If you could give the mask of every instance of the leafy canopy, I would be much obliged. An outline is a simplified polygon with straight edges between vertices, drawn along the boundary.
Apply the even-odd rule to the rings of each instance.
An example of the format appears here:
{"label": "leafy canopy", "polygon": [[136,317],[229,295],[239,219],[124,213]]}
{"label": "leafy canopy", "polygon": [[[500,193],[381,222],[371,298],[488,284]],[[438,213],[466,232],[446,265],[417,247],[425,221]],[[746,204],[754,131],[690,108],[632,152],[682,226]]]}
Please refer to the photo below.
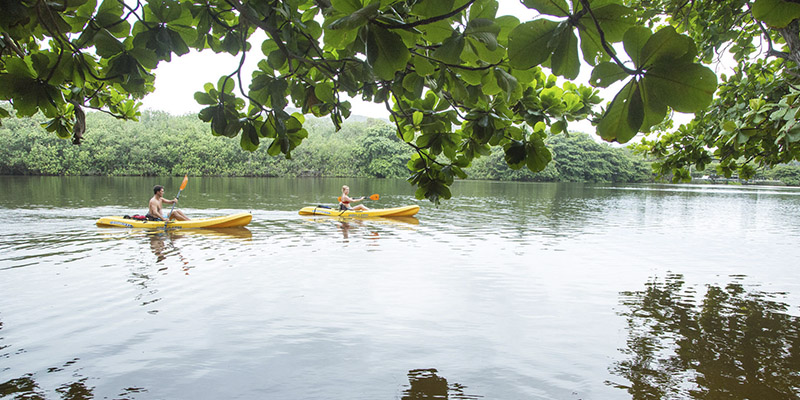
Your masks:
{"label": "leafy canopy", "polygon": [[[530,22],[497,14],[498,0],[157,0],[126,2],[119,0],[0,0],[0,100],[9,100],[17,116],[46,115],[46,129],[79,144],[86,130],[84,108],[101,110],[121,118],[134,119],[139,115],[137,100],[153,90],[155,66],[195,49],[261,58],[247,88],[242,86],[241,65],[196,93],[195,99],[205,107],[198,116],[209,124],[213,134],[237,139],[246,151],[266,144],[269,154],[290,156],[306,137],[303,114],[329,117],[337,128],[350,114],[352,105],[341,99],[344,94],[387,105],[398,136],[415,152],[408,164],[418,197],[436,202],[450,197],[450,185],[476,157],[490,154],[493,147],[502,148],[510,167],[542,171],[553,158],[544,139],[567,131],[569,122],[592,119],[603,139],[625,144],[641,132],[659,132],[644,148],[665,160],[659,167],[666,172],[718,158],[726,169],[738,168],[741,157],[767,165],[798,158],[792,144],[800,139],[800,127],[795,128],[793,82],[800,4],[783,0],[717,2],[708,0],[522,0],[524,5],[540,14]],[[714,97],[719,78],[706,64],[724,47],[732,51],[739,66],[734,77],[722,77],[718,97]],[[698,114],[696,121],[671,133],[665,131],[672,111]],[[602,108],[599,89],[619,82],[620,91]],[[573,82],[585,68],[591,68],[590,86]],[[755,45],[762,37],[770,48],[760,58]],[[261,44],[248,42],[258,30],[267,37]],[[0,120],[10,114],[0,108]]]}

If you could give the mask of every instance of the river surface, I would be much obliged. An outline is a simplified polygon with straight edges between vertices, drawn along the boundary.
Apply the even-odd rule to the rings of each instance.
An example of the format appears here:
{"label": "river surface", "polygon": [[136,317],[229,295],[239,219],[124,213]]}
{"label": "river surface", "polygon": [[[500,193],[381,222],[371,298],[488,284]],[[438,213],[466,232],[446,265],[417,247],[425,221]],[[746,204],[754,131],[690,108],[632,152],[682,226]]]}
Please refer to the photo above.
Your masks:
{"label": "river surface", "polygon": [[[335,179],[191,178],[178,203],[188,216],[203,217],[251,211],[253,223],[242,229],[159,232],[95,226],[94,221],[104,215],[144,214],[154,184],[164,184],[168,199],[176,194],[182,178],[0,177],[0,398],[95,399],[627,399],[798,398],[800,389],[800,245],[800,189],[774,187],[456,182],[452,199],[438,206],[414,199],[414,188],[403,180]],[[296,212],[305,205],[334,204],[343,184],[350,184],[352,196],[380,194],[380,200],[365,202],[370,208],[420,204],[416,218],[361,220],[301,216]]]}

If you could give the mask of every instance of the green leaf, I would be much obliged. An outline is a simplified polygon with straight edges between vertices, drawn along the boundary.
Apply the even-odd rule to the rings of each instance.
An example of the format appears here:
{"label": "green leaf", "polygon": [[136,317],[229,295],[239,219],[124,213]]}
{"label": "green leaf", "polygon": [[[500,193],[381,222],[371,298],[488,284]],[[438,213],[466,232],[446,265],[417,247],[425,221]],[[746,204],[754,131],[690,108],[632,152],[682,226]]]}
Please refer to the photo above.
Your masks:
{"label": "green leaf", "polygon": [[593,10],[591,14],[588,13],[582,16],[580,20],[581,25],[597,34],[596,27],[592,19],[593,15],[599,23],[603,31],[605,39],[612,43],[622,41],[624,34],[627,30],[635,25],[635,19],[633,15],[633,10],[620,4],[610,3],[610,4],[598,6],[592,4]]}
{"label": "green leaf", "polygon": [[795,19],[800,18],[800,4],[792,2],[779,0],[756,0],[752,7],[752,11],[753,17],[775,28],[782,28],[786,26]]}
{"label": "green leaf", "polygon": [[413,123],[415,126],[419,126],[423,119],[424,115],[423,113],[419,111],[415,111],[413,114]]}
{"label": "green leaf", "polygon": [[483,18],[490,19],[494,19],[499,7],[498,0],[477,0],[472,5],[469,10],[469,19],[472,20]]}
{"label": "green leaf", "polygon": [[638,82],[632,78],[615,97],[612,101],[597,127],[597,132],[604,140],[625,143],[634,137],[638,132],[644,118],[644,112]]}
{"label": "green leaf", "polygon": [[546,61],[550,57],[552,50],[548,45],[554,37],[554,33],[559,23],[543,19],[539,19],[521,24],[509,34],[508,47],[508,54],[510,65],[515,68],[526,69],[539,65]]}
{"label": "green leaf", "polygon": [[461,64],[461,55],[464,49],[465,40],[463,35],[454,35],[444,40],[444,41],[439,48],[433,53],[433,57],[436,59],[449,64]]}
{"label": "green leaf", "polygon": [[328,25],[328,28],[334,30],[350,30],[358,28],[364,25],[378,14],[380,3],[376,2],[368,5],[356,11],[351,14],[334,21]]}
{"label": "green leaf", "polygon": [[377,26],[370,26],[367,38],[367,61],[373,69],[378,77],[385,80],[392,80],[396,72],[405,68],[406,64],[410,57],[410,53],[401,38],[397,34]]}
{"label": "green leaf", "polygon": [[247,124],[243,126],[240,143],[241,148],[248,151],[254,151],[258,149],[259,143],[259,137],[255,127],[251,124]]}
{"label": "green leaf", "polygon": [[336,10],[340,11],[347,14],[353,13],[357,11],[363,7],[361,0],[331,0],[330,3],[332,7]]}
{"label": "green leaf", "polygon": [[326,103],[334,103],[335,101],[333,86],[333,83],[329,82],[323,82],[318,84],[314,87],[314,91],[316,98]]}
{"label": "green leaf", "polygon": [[513,169],[517,170],[521,168],[524,164],[527,156],[526,147],[524,142],[516,140],[511,140],[508,144],[504,146],[505,153],[504,158],[507,164]]}
{"label": "green leaf", "polygon": [[552,154],[546,146],[543,139],[538,136],[530,138],[526,145],[526,166],[533,172],[539,172],[545,169],[552,159]]}
{"label": "green leaf", "polygon": [[[423,33],[424,39],[431,43],[439,43],[454,35],[454,30],[447,19],[424,25],[417,28]],[[428,1],[422,3],[436,3]]]}
{"label": "green leaf", "polygon": [[194,99],[199,103],[197,104],[208,105],[215,104],[216,102],[208,93],[204,92],[195,92],[194,97]]}
{"label": "green leaf", "polygon": [[652,36],[652,32],[646,27],[639,26],[628,29],[623,36],[623,44],[626,52],[634,63],[637,69],[642,66],[642,58],[641,56],[642,50],[650,37]]}
{"label": "green leaf", "polygon": [[463,35],[474,38],[485,45],[488,50],[493,51],[498,47],[497,36],[499,33],[501,28],[491,20],[480,18],[469,21]]}
{"label": "green leaf", "polygon": [[122,52],[125,50],[124,45],[107,30],[100,30],[95,36],[95,48],[98,55],[104,58],[109,58]]}
{"label": "green leaf", "polygon": [[506,94],[506,101],[510,101],[509,100],[512,94],[518,87],[518,82],[516,78],[501,68],[497,67],[494,69],[494,73],[497,84]]}
{"label": "green leaf", "polygon": [[618,64],[611,62],[601,62],[592,71],[590,79],[590,84],[596,87],[601,87],[605,88],[618,81],[624,79],[629,76]]}
{"label": "green leaf", "polygon": [[699,64],[692,64],[676,65],[668,63],[658,65],[648,70],[644,77],[647,82],[645,87],[655,98],[679,112],[691,113],[696,112],[710,105],[717,85],[716,76],[712,70]]}
{"label": "green leaf", "polygon": [[564,29],[559,36],[552,53],[551,64],[551,68],[554,74],[569,79],[575,79],[578,75],[580,71],[580,60],[578,56],[578,43],[577,38],[571,29]]}
{"label": "green leaf", "polygon": [[646,68],[656,64],[669,63],[681,58],[689,50],[688,43],[675,30],[672,26],[666,26],[658,31],[649,38],[643,47],[641,53],[641,59],[638,65]]}
{"label": "green leaf", "polygon": [[642,103],[644,112],[644,116],[640,130],[645,131],[649,131],[651,127],[663,121],[667,112],[667,105],[660,99],[654,95],[654,91],[648,87],[649,83],[648,79],[640,80],[640,94],[642,98]]}
{"label": "green leaf", "polygon": [[426,59],[422,57],[417,56],[413,57],[411,61],[414,66],[416,73],[421,76],[427,76],[432,75],[435,71],[435,66],[430,62]]}
{"label": "green leaf", "polygon": [[565,17],[571,14],[570,9],[565,0],[522,0],[522,2],[527,8],[536,10],[543,14],[547,14],[556,16]]}

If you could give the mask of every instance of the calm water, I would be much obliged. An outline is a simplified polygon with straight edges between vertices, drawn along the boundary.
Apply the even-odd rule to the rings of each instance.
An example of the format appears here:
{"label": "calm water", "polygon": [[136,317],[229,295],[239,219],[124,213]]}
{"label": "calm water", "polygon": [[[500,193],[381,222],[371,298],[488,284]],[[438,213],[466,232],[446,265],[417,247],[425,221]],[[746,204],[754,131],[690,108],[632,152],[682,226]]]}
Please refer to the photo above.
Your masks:
{"label": "calm water", "polygon": [[[413,198],[414,189],[403,180],[191,178],[179,205],[191,217],[252,211],[254,221],[245,229],[159,233],[95,227],[98,216],[143,213],[154,183],[165,184],[168,198],[175,194],[182,178],[0,177],[0,209],[4,218],[0,230],[0,398],[96,399],[494,399],[797,398],[800,385],[800,274],[800,189],[757,187],[652,185],[642,186],[460,182],[454,186],[454,198],[439,207]],[[342,184],[349,184],[354,195],[380,193],[381,200],[366,205],[384,207],[420,203],[418,218],[354,220],[299,216],[296,211],[309,204],[333,204]]]}

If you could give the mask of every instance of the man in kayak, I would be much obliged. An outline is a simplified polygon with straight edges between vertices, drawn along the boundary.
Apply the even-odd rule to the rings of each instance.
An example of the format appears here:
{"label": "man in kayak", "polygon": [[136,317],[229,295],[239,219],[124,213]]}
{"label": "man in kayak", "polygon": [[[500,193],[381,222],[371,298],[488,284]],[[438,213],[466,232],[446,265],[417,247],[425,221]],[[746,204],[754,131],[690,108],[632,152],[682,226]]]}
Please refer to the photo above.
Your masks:
{"label": "man in kayak", "polygon": [[163,198],[164,191],[164,187],[160,185],[157,185],[153,187],[154,195],[149,202],[149,209],[147,215],[148,218],[156,220],[162,220],[175,219],[181,221],[186,221],[190,219],[180,210],[176,209],[174,210],[168,215],[162,211],[162,203],[172,204],[177,203],[178,199],[168,200]]}
{"label": "man in kayak", "polygon": [[364,200],[365,197],[363,196],[357,199],[353,199],[349,197],[349,193],[350,189],[346,184],[342,188],[342,194],[339,206],[339,209],[343,211],[345,210],[364,211],[370,209],[362,204],[357,205],[353,207],[350,206],[350,203],[358,202],[359,201]]}

